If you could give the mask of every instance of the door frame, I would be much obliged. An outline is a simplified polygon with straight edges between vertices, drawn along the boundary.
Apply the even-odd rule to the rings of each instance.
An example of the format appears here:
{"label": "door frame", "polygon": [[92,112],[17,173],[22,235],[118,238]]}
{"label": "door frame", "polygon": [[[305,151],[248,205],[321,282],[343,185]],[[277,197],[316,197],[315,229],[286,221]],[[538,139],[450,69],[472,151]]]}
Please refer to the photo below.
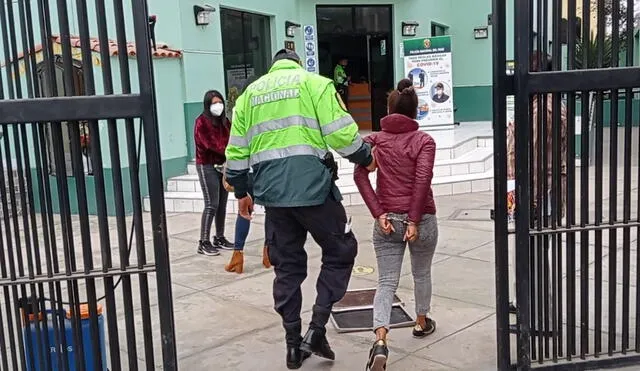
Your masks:
{"label": "door frame", "polygon": [[[372,131],[379,131],[381,130],[379,121],[376,122],[374,113],[376,112],[374,90],[373,88],[371,68],[371,48],[370,41],[374,38],[388,37],[392,48],[387,47],[387,62],[391,64],[391,68],[386,77],[390,80],[390,86],[392,90],[395,86],[395,71],[394,66],[393,41],[393,32],[378,32],[376,33],[367,33],[367,53],[369,76],[371,108]],[[386,107],[386,98],[383,105]]]}
{"label": "door frame", "polygon": [[[380,126],[379,121],[376,125],[374,121],[374,95],[371,86],[370,48],[369,43],[371,36],[389,35],[390,43],[387,49],[390,61],[390,84],[392,88],[395,86],[395,79],[396,73],[395,69],[394,28],[394,4],[368,4],[364,3],[344,4],[316,4],[315,9],[315,20],[316,30],[318,30],[318,9],[327,8],[350,8],[351,10],[352,24],[355,25],[356,15],[355,9],[360,8],[385,8],[389,10],[389,23],[390,27],[388,32],[365,32],[361,35],[366,36],[367,48],[367,65],[370,88],[371,109],[372,131],[378,131]],[[318,43],[319,41],[319,32],[318,34]]]}

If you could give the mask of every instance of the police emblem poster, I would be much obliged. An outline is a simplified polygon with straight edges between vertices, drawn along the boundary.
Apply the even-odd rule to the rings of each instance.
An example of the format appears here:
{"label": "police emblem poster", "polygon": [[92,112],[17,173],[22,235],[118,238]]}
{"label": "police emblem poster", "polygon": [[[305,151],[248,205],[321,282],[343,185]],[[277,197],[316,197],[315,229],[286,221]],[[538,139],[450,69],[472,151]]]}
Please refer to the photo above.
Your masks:
{"label": "police emblem poster", "polygon": [[417,120],[421,128],[427,127],[436,128],[452,128],[454,121],[453,106],[451,36],[441,36],[437,37],[403,40],[403,52],[405,68],[405,76],[412,81],[419,100]]}

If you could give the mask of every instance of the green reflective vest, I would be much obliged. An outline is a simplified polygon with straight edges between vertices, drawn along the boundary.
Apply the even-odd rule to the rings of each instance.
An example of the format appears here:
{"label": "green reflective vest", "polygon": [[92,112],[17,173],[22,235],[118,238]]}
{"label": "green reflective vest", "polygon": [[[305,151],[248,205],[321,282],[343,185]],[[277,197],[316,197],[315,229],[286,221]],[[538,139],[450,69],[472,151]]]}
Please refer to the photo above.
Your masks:
{"label": "green reflective vest", "polygon": [[344,86],[348,85],[348,77],[344,68],[341,64],[337,64],[334,69],[334,83],[339,86],[343,85]]}
{"label": "green reflective vest", "polygon": [[235,188],[237,197],[241,197],[247,190],[247,175],[249,168],[253,168],[253,192],[256,203],[272,207],[291,207],[312,206],[324,203],[332,188],[339,198],[339,193],[331,181],[331,174],[322,161],[330,147],[353,162],[365,165],[371,162],[370,146],[362,141],[356,124],[345,108],[331,81],[319,75],[307,72],[293,61],[282,60],[275,63],[268,73],[250,85],[237,100],[234,109],[230,140],[226,150],[227,166],[227,181]]}

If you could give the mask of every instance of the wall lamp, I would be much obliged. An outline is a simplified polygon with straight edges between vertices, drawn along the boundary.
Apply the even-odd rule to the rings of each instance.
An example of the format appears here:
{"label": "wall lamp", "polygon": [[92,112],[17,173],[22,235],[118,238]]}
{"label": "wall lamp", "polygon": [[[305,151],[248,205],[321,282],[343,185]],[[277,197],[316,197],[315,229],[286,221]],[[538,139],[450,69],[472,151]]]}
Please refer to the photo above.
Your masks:
{"label": "wall lamp", "polygon": [[477,39],[487,39],[488,37],[488,27],[484,26],[482,27],[480,27],[474,28],[474,38]]}
{"label": "wall lamp", "polygon": [[209,5],[194,5],[193,10],[194,8],[195,23],[199,26],[205,26],[211,24],[211,13],[215,12],[215,8]]}
{"label": "wall lamp", "polygon": [[416,36],[417,32],[416,32],[419,25],[419,23],[415,21],[408,21],[404,22],[403,20],[402,25],[402,35],[403,37],[412,36]]}
{"label": "wall lamp", "polygon": [[295,37],[295,33],[297,29],[301,27],[301,25],[299,24],[294,23],[294,22],[287,21],[285,22],[286,36],[291,38]]}

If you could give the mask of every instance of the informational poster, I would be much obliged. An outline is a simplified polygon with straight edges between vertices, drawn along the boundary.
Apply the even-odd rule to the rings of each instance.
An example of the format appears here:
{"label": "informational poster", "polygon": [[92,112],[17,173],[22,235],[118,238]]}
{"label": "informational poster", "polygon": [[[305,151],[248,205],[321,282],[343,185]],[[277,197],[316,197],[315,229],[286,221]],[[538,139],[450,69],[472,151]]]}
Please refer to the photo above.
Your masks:
{"label": "informational poster", "polygon": [[230,68],[226,69],[227,81],[227,86],[228,90],[227,95],[227,114],[230,114],[235,105],[235,101],[243,91],[249,79],[255,75],[255,72],[253,66],[249,64],[230,65]]}
{"label": "informational poster", "polygon": [[315,27],[312,25],[305,25],[304,28],[304,37],[305,69],[309,72],[317,73],[318,71],[316,37]]}
{"label": "informational poster", "polygon": [[454,119],[451,41],[451,36],[441,36],[437,37],[404,40],[403,45],[403,52],[405,68],[405,76],[412,81],[418,95],[419,102],[417,120],[421,128],[431,127],[448,128],[453,127]]}

